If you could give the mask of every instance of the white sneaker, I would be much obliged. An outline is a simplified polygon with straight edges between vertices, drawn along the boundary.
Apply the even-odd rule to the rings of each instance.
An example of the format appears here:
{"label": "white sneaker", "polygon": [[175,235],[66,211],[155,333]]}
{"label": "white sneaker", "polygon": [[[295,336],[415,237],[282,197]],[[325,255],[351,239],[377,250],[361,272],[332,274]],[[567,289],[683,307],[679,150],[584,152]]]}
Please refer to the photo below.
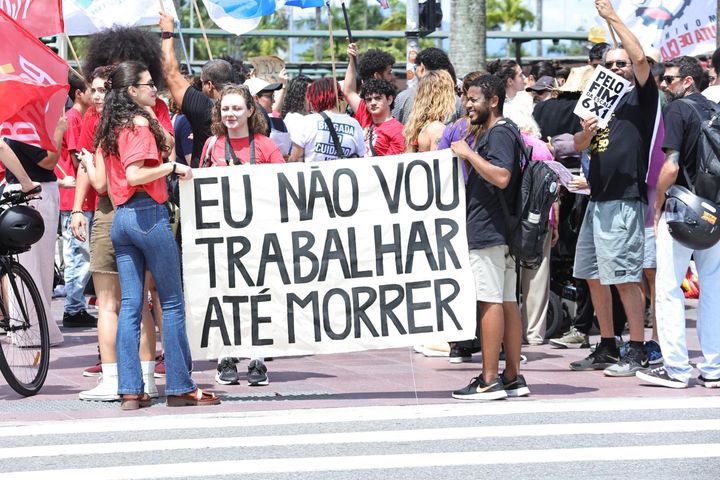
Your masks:
{"label": "white sneaker", "polygon": [[98,384],[93,388],[89,390],[80,392],[79,397],[80,400],[91,401],[117,401],[121,399],[117,392],[118,388],[117,377],[107,377],[103,375],[99,379]]}

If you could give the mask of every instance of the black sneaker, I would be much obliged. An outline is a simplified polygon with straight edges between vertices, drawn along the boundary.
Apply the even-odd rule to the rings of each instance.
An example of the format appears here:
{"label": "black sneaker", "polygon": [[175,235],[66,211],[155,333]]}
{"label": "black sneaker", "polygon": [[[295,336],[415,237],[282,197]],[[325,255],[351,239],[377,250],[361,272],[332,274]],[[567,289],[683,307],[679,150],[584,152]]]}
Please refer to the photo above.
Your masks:
{"label": "black sneaker", "polygon": [[617,350],[611,351],[599,344],[594,351],[584,359],[570,363],[570,369],[576,371],[599,370],[603,370],[606,368],[619,362],[620,360],[619,352]]}
{"label": "black sneaker", "polygon": [[463,347],[455,345],[452,345],[449,355],[449,362],[454,364],[468,362],[472,362],[472,354],[479,352],[479,349]]}
{"label": "black sneaker", "polygon": [[504,399],[508,397],[508,395],[504,388],[501,380],[498,377],[489,384],[487,384],[483,381],[481,376],[473,378],[469,385],[460,390],[457,390],[452,393],[452,397],[456,399],[479,400],[493,400]]}
{"label": "black sneaker", "polygon": [[720,388],[720,379],[716,379],[704,378],[701,374],[698,378],[699,384],[707,388]]}
{"label": "black sneaker", "polygon": [[225,385],[233,385],[239,383],[239,379],[236,364],[236,359],[229,357],[221,358],[221,361],[218,365],[215,379],[218,384]]}
{"label": "black sneaker", "polygon": [[663,366],[644,370],[636,372],[636,377],[645,382],[666,387],[679,389],[688,387],[688,383],[671,377],[669,375]]}
{"label": "black sneaker", "polygon": [[267,373],[267,368],[262,360],[254,359],[248,365],[248,370],[247,381],[249,386],[265,386],[269,384]]}
{"label": "black sneaker", "polygon": [[611,377],[622,377],[635,376],[637,372],[648,368],[649,364],[645,353],[642,347],[638,348],[630,346],[629,345],[622,359],[619,362],[604,369],[604,375]]}
{"label": "black sneaker", "polygon": [[64,313],[63,318],[63,327],[68,328],[93,328],[97,327],[97,318],[88,313],[84,310],[80,310],[80,311],[74,314]]}
{"label": "black sneaker", "polygon": [[504,371],[500,378],[508,398],[526,397],[530,395],[530,391],[525,380],[523,375],[517,375],[514,380],[509,380],[505,378]]}

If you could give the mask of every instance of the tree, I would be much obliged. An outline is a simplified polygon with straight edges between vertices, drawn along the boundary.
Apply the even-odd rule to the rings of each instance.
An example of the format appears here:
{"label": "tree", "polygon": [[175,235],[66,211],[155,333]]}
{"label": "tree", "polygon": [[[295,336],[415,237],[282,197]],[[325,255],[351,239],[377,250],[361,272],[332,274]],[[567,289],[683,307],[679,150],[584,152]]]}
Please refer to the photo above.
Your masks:
{"label": "tree", "polygon": [[[535,18],[532,12],[522,5],[522,0],[487,0],[487,21],[488,27],[492,30],[498,29],[503,25],[505,32],[511,32],[516,25],[520,24],[520,30],[524,30],[526,26],[534,22]],[[507,50],[506,54],[510,57],[512,48],[512,41],[508,38],[507,45]]]}
{"label": "tree", "polygon": [[461,77],[471,72],[485,67],[486,57],[486,0],[451,0],[451,22],[449,54],[458,76]]}

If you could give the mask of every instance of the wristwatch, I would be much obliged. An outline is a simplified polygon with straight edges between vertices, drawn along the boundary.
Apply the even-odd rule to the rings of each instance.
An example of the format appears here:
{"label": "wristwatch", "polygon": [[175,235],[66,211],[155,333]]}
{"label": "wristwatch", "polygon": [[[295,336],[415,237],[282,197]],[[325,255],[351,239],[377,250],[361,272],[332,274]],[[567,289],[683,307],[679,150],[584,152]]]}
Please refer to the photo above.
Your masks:
{"label": "wristwatch", "polygon": [[162,31],[161,34],[162,39],[169,39],[174,37],[174,32],[166,31]]}

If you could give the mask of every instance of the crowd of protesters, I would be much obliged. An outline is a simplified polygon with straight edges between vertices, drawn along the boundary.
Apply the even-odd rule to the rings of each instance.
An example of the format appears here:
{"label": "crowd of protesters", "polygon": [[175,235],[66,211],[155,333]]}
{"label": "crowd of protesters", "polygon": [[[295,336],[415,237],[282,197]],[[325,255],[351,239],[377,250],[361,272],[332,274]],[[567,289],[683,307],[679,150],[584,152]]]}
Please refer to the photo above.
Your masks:
{"label": "crowd of protesters", "polygon": [[[416,346],[417,352],[462,364],[482,350],[482,371],[464,387],[452,393],[453,398],[489,400],[530,395],[530,387],[520,372],[522,344],[591,349],[587,357],[568,365],[574,371],[603,370],[606,377],[636,376],[642,381],[674,388],[688,387],[692,371],[685,342],[684,298],[680,287],[692,258],[699,274],[700,294],[698,329],[703,356],[698,381],[706,387],[720,387],[720,322],[712,291],[720,282],[720,245],[694,250],[668,234],[666,195],[676,186],[691,188],[698,176],[696,156],[701,122],[718,109],[720,48],[707,64],[690,56],[661,63],[656,50],[644,48],[606,0],[596,0],[597,11],[617,34],[621,45],[594,44],[586,65],[568,70],[543,60],[526,68],[512,60],[498,60],[459,79],[445,51],[428,47],[416,56],[417,85],[398,93],[392,69],[396,59],[379,49],[360,52],[355,44],[348,45],[349,65],[343,82],[282,74],[280,83],[267,83],[230,58],[208,61],[196,79],[183,74],[175,53],[173,18],[161,13],[162,39],[140,28],[114,27],[91,37],[83,67],[85,78],[70,75],[70,107],[55,130],[56,154],[9,139],[0,142],[0,157],[7,166],[7,187],[28,190],[42,184],[42,199],[34,201],[47,225],[59,225],[64,259],[65,328],[97,328],[100,361],[82,374],[100,377],[97,387],[79,393],[80,400],[120,401],[123,409],[145,408],[158,396],[155,377],[165,377],[168,406],[217,405],[220,397],[197,387],[191,378],[192,364],[186,331],[179,252],[174,222],[175,183],[190,179],[194,168],[272,163],[329,161],[340,158],[373,157],[450,148],[462,161],[466,192],[468,244],[477,302],[477,336],[458,343]],[[517,137],[533,149],[531,161],[558,160],[575,174],[552,209],[539,269],[518,269],[509,251],[501,197],[515,198],[523,152]],[[632,83],[606,128],[599,128],[597,117],[579,118],[572,113],[580,94],[599,64]],[[577,308],[568,331],[556,338],[546,339],[552,256],[570,255]],[[56,230],[48,227],[44,239],[19,259],[39,282],[46,311],[50,311]],[[266,358],[252,358],[248,364],[247,382],[252,386],[269,385]],[[238,384],[237,358],[220,358],[215,381],[223,385]],[[91,277],[98,308],[97,319],[86,311],[85,290]],[[49,322],[51,345],[61,345],[64,336],[55,322]],[[597,326],[600,341],[592,350],[588,335]]]}

